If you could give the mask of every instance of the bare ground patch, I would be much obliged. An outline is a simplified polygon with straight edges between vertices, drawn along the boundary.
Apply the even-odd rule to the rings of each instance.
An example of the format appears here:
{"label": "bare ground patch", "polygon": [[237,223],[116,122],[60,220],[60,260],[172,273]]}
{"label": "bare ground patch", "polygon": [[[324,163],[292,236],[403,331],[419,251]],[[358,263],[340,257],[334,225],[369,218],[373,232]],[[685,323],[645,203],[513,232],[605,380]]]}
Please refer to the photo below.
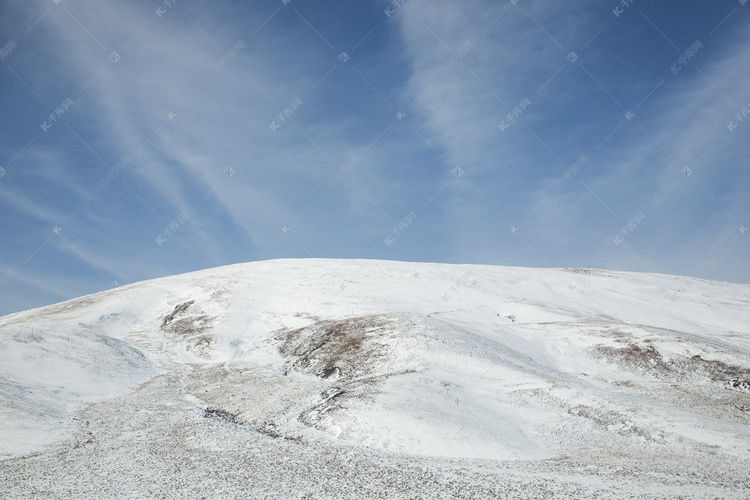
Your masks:
{"label": "bare ground patch", "polygon": [[627,369],[644,373],[659,379],[672,382],[694,383],[703,383],[707,382],[720,385],[728,389],[738,391],[750,393],[750,369],[718,360],[708,359],[701,355],[681,356],[670,354],[669,359],[665,359],[652,343],[647,341],[640,344],[630,341],[618,340],[625,345],[623,347],[599,346],[594,348],[595,355],[615,363]]}
{"label": "bare ground patch", "polygon": [[321,378],[335,380],[340,378],[349,379],[371,375],[374,371],[378,361],[386,355],[386,347],[380,340],[391,332],[395,320],[387,316],[380,315],[349,318],[344,320],[322,321],[306,327],[282,332],[274,338],[280,343],[279,350],[282,355],[290,359],[290,363],[285,372],[294,371],[313,374]]}
{"label": "bare ground patch", "polygon": [[[387,340],[408,329],[408,322],[402,317],[390,315],[371,315],[337,320],[319,321],[307,327],[281,331],[274,338],[280,353],[289,360],[284,372],[285,377],[294,372],[314,375],[320,382],[318,393],[311,394],[304,408],[298,408],[297,421],[305,426],[325,431],[333,428],[336,414],[346,409],[353,400],[367,399],[377,392],[379,382],[389,377],[404,372],[391,367],[388,362],[390,347]],[[272,422],[267,422],[263,429],[270,435],[282,433]]]}
{"label": "bare ground patch", "polygon": [[204,414],[204,418],[218,418],[227,422],[235,424],[239,424],[238,415],[234,413],[222,409],[209,407],[205,409]]}
{"label": "bare ground patch", "polygon": [[173,310],[162,318],[161,330],[169,334],[175,339],[186,344],[186,350],[206,359],[211,359],[215,344],[214,336],[210,332],[214,318],[202,313],[199,307],[194,307],[195,301],[191,300],[176,305]]}

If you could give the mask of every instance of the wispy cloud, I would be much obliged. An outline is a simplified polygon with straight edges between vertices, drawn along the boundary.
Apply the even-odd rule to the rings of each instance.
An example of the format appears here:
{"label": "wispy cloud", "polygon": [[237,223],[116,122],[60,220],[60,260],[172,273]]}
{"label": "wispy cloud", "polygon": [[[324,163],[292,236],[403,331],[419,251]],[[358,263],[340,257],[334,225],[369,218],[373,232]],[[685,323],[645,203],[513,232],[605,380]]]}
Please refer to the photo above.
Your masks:
{"label": "wispy cloud", "polygon": [[[16,45],[2,61],[3,105],[8,112],[0,142],[0,225],[3,231],[1,263],[18,277],[5,287],[0,313],[66,296],[62,283],[71,282],[69,297],[121,283],[258,258],[328,256],[552,266],[595,266],[701,275],[747,282],[750,271],[740,257],[747,248],[748,177],[742,170],[750,126],[725,127],[748,102],[744,16],[747,9],[728,0],[690,10],[679,3],[634,7],[618,17],[596,1],[565,5],[526,0],[515,2],[384,2],[348,6],[274,2],[250,6],[233,1],[209,6],[196,2],[167,5],[119,2],[97,5],[63,2],[4,2],[0,32]],[[697,39],[702,45],[676,75],[669,69]],[[620,245],[612,241],[639,212],[646,217]],[[73,103],[44,132],[42,125],[66,99]],[[400,223],[412,215],[393,242],[386,241]],[[42,272],[56,285],[43,287]]]}
{"label": "wispy cloud", "polygon": [[[675,76],[665,64],[658,73],[650,70],[652,62],[640,54],[640,60],[624,51],[606,60],[598,47],[610,45],[615,19],[596,15],[589,4],[576,7],[519,2],[494,9],[495,18],[487,25],[488,5],[478,2],[435,6],[432,2],[411,2],[399,17],[414,71],[408,87],[416,98],[414,110],[448,165],[458,165],[466,172],[439,195],[437,203],[446,203],[445,218],[455,220],[453,235],[464,233],[480,221],[493,220],[484,227],[508,252],[496,251],[492,261],[551,262],[558,266],[574,260],[627,269],[694,273],[729,236],[739,235],[740,217],[747,216],[746,183],[729,187],[726,181],[747,153],[724,126],[734,112],[729,103],[747,100],[747,75],[739,61],[749,55],[739,42],[744,33],[735,33],[716,48],[707,36],[702,54]],[[612,239],[640,212],[648,213],[649,221],[662,217],[666,226],[645,224],[634,238],[640,250],[623,255]],[[646,77],[657,82],[651,93],[644,93],[638,101],[622,92],[619,73],[649,70]],[[570,176],[570,166],[584,153],[589,162]],[[704,251],[691,257],[675,249],[700,246]],[[738,271],[734,264],[722,275],[728,279]],[[593,38],[582,42],[577,34],[590,32]],[[527,245],[512,246],[514,239],[523,237]],[[515,108],[526,97],[530,102],[526,109]],[[686,191],[686,187],[696,185],[703,194]],[[468,246],[476,242],[476,236],[461,241]],[[496,127],[509,114],[504,131]],[[707,33],[696,29],[696,39]],[[564,179],[563,189],[554,182]],[[679,212],[679,220],[668,220]]]}

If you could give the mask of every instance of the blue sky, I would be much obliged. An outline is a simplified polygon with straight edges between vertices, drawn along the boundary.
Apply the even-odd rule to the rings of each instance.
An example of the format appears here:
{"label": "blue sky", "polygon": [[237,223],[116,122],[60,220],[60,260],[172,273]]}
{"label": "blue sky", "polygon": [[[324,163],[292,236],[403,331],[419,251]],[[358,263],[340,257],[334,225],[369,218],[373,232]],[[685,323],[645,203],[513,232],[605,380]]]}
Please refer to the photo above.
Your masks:
{"label": "blue sky", "polygon": [[737,0],[687,1],[476,1],[417,0],[367,2],[276,0],[246,2],[11,0],[0,2],[0,175],[0,314],[36,307],[132,282],[233,263],[286,257],[363,258],[544,267],[593,267],[673,274],[750,283],[750,178],[748,167],[750,136],[750,7]]}

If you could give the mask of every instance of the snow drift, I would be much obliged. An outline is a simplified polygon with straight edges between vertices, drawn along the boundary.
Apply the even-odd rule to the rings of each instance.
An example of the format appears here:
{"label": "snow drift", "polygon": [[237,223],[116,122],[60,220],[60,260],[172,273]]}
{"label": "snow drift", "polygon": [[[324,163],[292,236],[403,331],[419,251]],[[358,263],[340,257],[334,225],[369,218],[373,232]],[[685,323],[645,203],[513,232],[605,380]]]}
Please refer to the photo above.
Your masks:
{"label": "snow drift", "polygon": [[[750,286],[671,276],[579,269],[532,269],[372,261],[282,260],[235,265],[129,285],[64,303],[0,318],[0,458],[20,468],[25,456],[49,456],[62,449],[86,454],[87,461],[118,448],[122,461],[161,430],[212,423],[234,437],[276,447],[293,446],[302,456],[315,450],[392,457],[417,463],[545,463],[568,460],[564,476],[573,482],[572,462],[605,467],[633,460],[723,471],[731,477],[726,484],[674,490],[732,496],[748,478],[731,476],[750,463]],[[188,450],[236,453],[195,429],[171,446]],[[162,411],[169,406],[171,423],[127,415]],[[648,490],[648,481],[633,472],[630,480]],[[14,475],[3,471],[0,483]],[[111,443],[106,452],[98,441]]]}

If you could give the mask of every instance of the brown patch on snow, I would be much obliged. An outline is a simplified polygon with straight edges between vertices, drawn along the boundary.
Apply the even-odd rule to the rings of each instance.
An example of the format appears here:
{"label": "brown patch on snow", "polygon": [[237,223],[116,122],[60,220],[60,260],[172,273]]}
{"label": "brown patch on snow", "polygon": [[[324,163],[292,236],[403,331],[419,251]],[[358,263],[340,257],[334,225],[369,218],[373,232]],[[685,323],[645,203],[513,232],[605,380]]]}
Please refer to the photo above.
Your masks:
{"label": "brown patch on snow", "polygon": [[178,340],[186,343],[186,350],[206,359],[212,359],[215,344],[214,336],[207,332],[212,326],[213,317],[201,313],[200,308],[189,309],[196,303],[193,299],[176,305],[173,310],[162,318],[161,330],[173,336]]}
{"label": "brown patch on snow", "polygon": [[292,361],[285,374],[291,371],[311,373],[321,378],[334,380],[340,378],[349,379],[373,375],[376,362],[386,356],[386,347],[380,340],[390,334],[393,328],[394,318],[383,315],[375,315],[328,321],[321,321],[303,328],[282,332],[274,339],[280,342],[279,349],[280,353]]}
{"label": "brown patch on snow", "polygon": [[647,341],[639,344],[629,341],[621,341],[625,347],[598,346],[593,349],[595,354],[630,370],[646,373],[656,378],[673,382],[683,382],[694,383],[709,382],[722,385],[731,390],[750,392],[750,369],[716,360],[707,359],[701,355],[681,356],[670,352],[670,359],[665,359],[652,343]]}

